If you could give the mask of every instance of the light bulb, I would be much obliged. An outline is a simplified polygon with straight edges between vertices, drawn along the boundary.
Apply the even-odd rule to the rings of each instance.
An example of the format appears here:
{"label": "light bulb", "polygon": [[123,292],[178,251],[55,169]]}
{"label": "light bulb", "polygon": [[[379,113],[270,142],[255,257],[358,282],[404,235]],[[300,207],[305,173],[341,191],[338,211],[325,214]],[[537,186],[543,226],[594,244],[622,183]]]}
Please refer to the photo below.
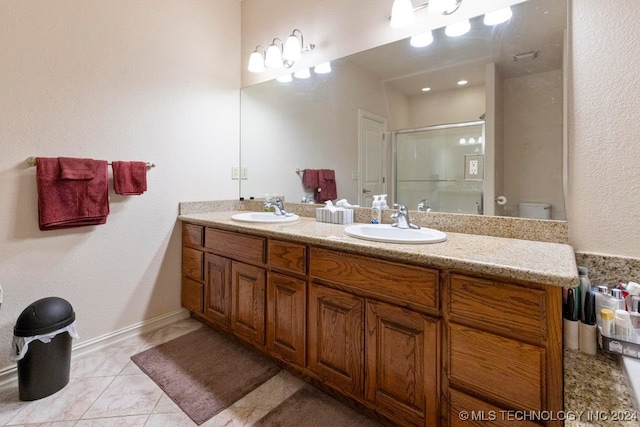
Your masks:
{"label": "light bulb", "polygon": [[283,83],[288,83],[293,81],[292,75],[289,73],[285,74],[278,77],[277,76],[277,81]]}
{"label": "light bulb", "polygon": [[470,137],[472,138],[469,138],[469,144],[474,144],[476,143],[476,139],[474,137]]}
{"label": "light bulb", "polygon": [[317,74],[326,74],[331,72],[332,71],[330,62],[327,62],[316,65],[314,68],[314,72]]}
{"label": "light bulb", "polygon": [[457,84],[462,86],[468,84],[468,81],[466,80],[461,80],[457,82]]}
{"label": "light bulb", "polygon": [[265,71],[264,59],[263,54],[255,50],[250,56],[249,60],[248,69],[250,72],[259,73]]}
{"label": "light bulb", "polygon": [[461,36],[467,33],[471,29],[470,20],[466,19],[462,21],[447,25],[445,29],[445,34],[450,37],[456,37]]}
{"label": "light bulb", "polygon": [[429,45],[433,42],[433,38],[432,31],[430,30],[425,32],[411,37],[410,42],[411,46],[419,48],[428,46]]}
{"label": "light bulb", "polygon": [[283,48],[282,57],[286,60],[295,62],[301,58],[301,51],[302,49],[300,39],[293,34],[291,34],[286,40]]}
{"label": "light bulb", "polygon": [[492,12],[486,13],[484,17],[484,24],[492,26],[500,24],[509,20],[512,16],[512,11],[510,7],[506,7]]}
{"label": "light bulb", "polygon": [[466,144],[466,140],[463,136],[461,139],[460,137],[459,144],[462,145]]}
{"label": "light bulb", "polygon": [[305,79],[310,77],[310,71],[308,68],[304,68],[304,69],[299,70],[294,73],[294,77],[301,79]]}
{"label": "light bulb", "polygon": [[267,48],[265,62],[265,66],[272,68],[277,68],[283,65],[282,59],[282,55],[279,47],[273,43]]}
{"label": "light bulb", "polygon": [[392,7],[390,26],[393,28],[403,28],[407,27],[411,25],[415,22],[415,17],[413,7],[411,0],[394,0]]}

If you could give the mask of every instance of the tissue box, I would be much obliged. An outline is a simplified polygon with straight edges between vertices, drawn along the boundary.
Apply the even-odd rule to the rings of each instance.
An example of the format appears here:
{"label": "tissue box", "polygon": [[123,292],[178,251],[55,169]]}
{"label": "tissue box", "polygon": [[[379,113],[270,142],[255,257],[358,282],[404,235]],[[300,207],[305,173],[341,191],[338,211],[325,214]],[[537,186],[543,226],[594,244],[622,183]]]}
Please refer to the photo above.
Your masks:
{"label": "tissue box", "polygon": [[321,222],[339,224],[349,224],[353,223],[354,219],[354,214],[353,209],[340,209],[332,210],[324,208],[316,208],[316,221]]}

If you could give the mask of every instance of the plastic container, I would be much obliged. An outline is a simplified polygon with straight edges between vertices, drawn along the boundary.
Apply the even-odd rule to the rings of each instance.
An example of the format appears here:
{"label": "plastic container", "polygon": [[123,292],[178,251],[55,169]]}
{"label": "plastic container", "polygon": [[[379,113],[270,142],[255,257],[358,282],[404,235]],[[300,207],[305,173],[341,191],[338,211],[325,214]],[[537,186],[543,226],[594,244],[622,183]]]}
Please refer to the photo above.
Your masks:
{"label": "plastic container", "polygon": [[381,207],[380,196],[378,195],[373,195],[374,199],[372,203],[370,218],[371,225],[372,224],[380,224],[381,222]]}
{"label": "plastic container", "polygon": [[12,359],[17,361],[19,394],[19,399],[25,401],[36,400],[50,395],[64,388],[69,383],[72,338],[78,338],[75,329],[75,314],[71,306],[66,300],[56,297],[47,297],[34,302],[25,309],[18,318],[14,329],[13,350]]}

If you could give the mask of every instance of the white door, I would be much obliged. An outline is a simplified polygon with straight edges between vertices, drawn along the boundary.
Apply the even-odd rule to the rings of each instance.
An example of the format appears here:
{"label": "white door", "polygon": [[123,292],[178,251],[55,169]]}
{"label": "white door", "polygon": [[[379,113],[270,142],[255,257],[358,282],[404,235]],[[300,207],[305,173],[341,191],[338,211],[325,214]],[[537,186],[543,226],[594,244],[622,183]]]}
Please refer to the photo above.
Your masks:
{"label": "white door", "polygon": [[359,198],[358,202],[360,206],[372,206],[373,195],[383,194],[387,194],[386,173],[386,159],[387,149],[386,132],[387,122],[385,118],[367,112],[363,110],[358,110],[359,130],[359,175],[358,184]]}

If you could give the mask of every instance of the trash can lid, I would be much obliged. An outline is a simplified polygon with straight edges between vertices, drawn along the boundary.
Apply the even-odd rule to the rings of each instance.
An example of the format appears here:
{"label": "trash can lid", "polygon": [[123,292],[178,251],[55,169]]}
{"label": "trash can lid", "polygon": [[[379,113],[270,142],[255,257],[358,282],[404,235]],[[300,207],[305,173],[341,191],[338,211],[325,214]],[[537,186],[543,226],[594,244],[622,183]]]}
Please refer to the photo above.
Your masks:
{"label": "trash can lid", "polygon": [[69,325],[75,320],[75,314],[70,304],[64,299],[57,297],[47,297],[34,302],[24,309],[18,318],[14,330],[14,336],[25,337],[39,335],[49,333]]}

